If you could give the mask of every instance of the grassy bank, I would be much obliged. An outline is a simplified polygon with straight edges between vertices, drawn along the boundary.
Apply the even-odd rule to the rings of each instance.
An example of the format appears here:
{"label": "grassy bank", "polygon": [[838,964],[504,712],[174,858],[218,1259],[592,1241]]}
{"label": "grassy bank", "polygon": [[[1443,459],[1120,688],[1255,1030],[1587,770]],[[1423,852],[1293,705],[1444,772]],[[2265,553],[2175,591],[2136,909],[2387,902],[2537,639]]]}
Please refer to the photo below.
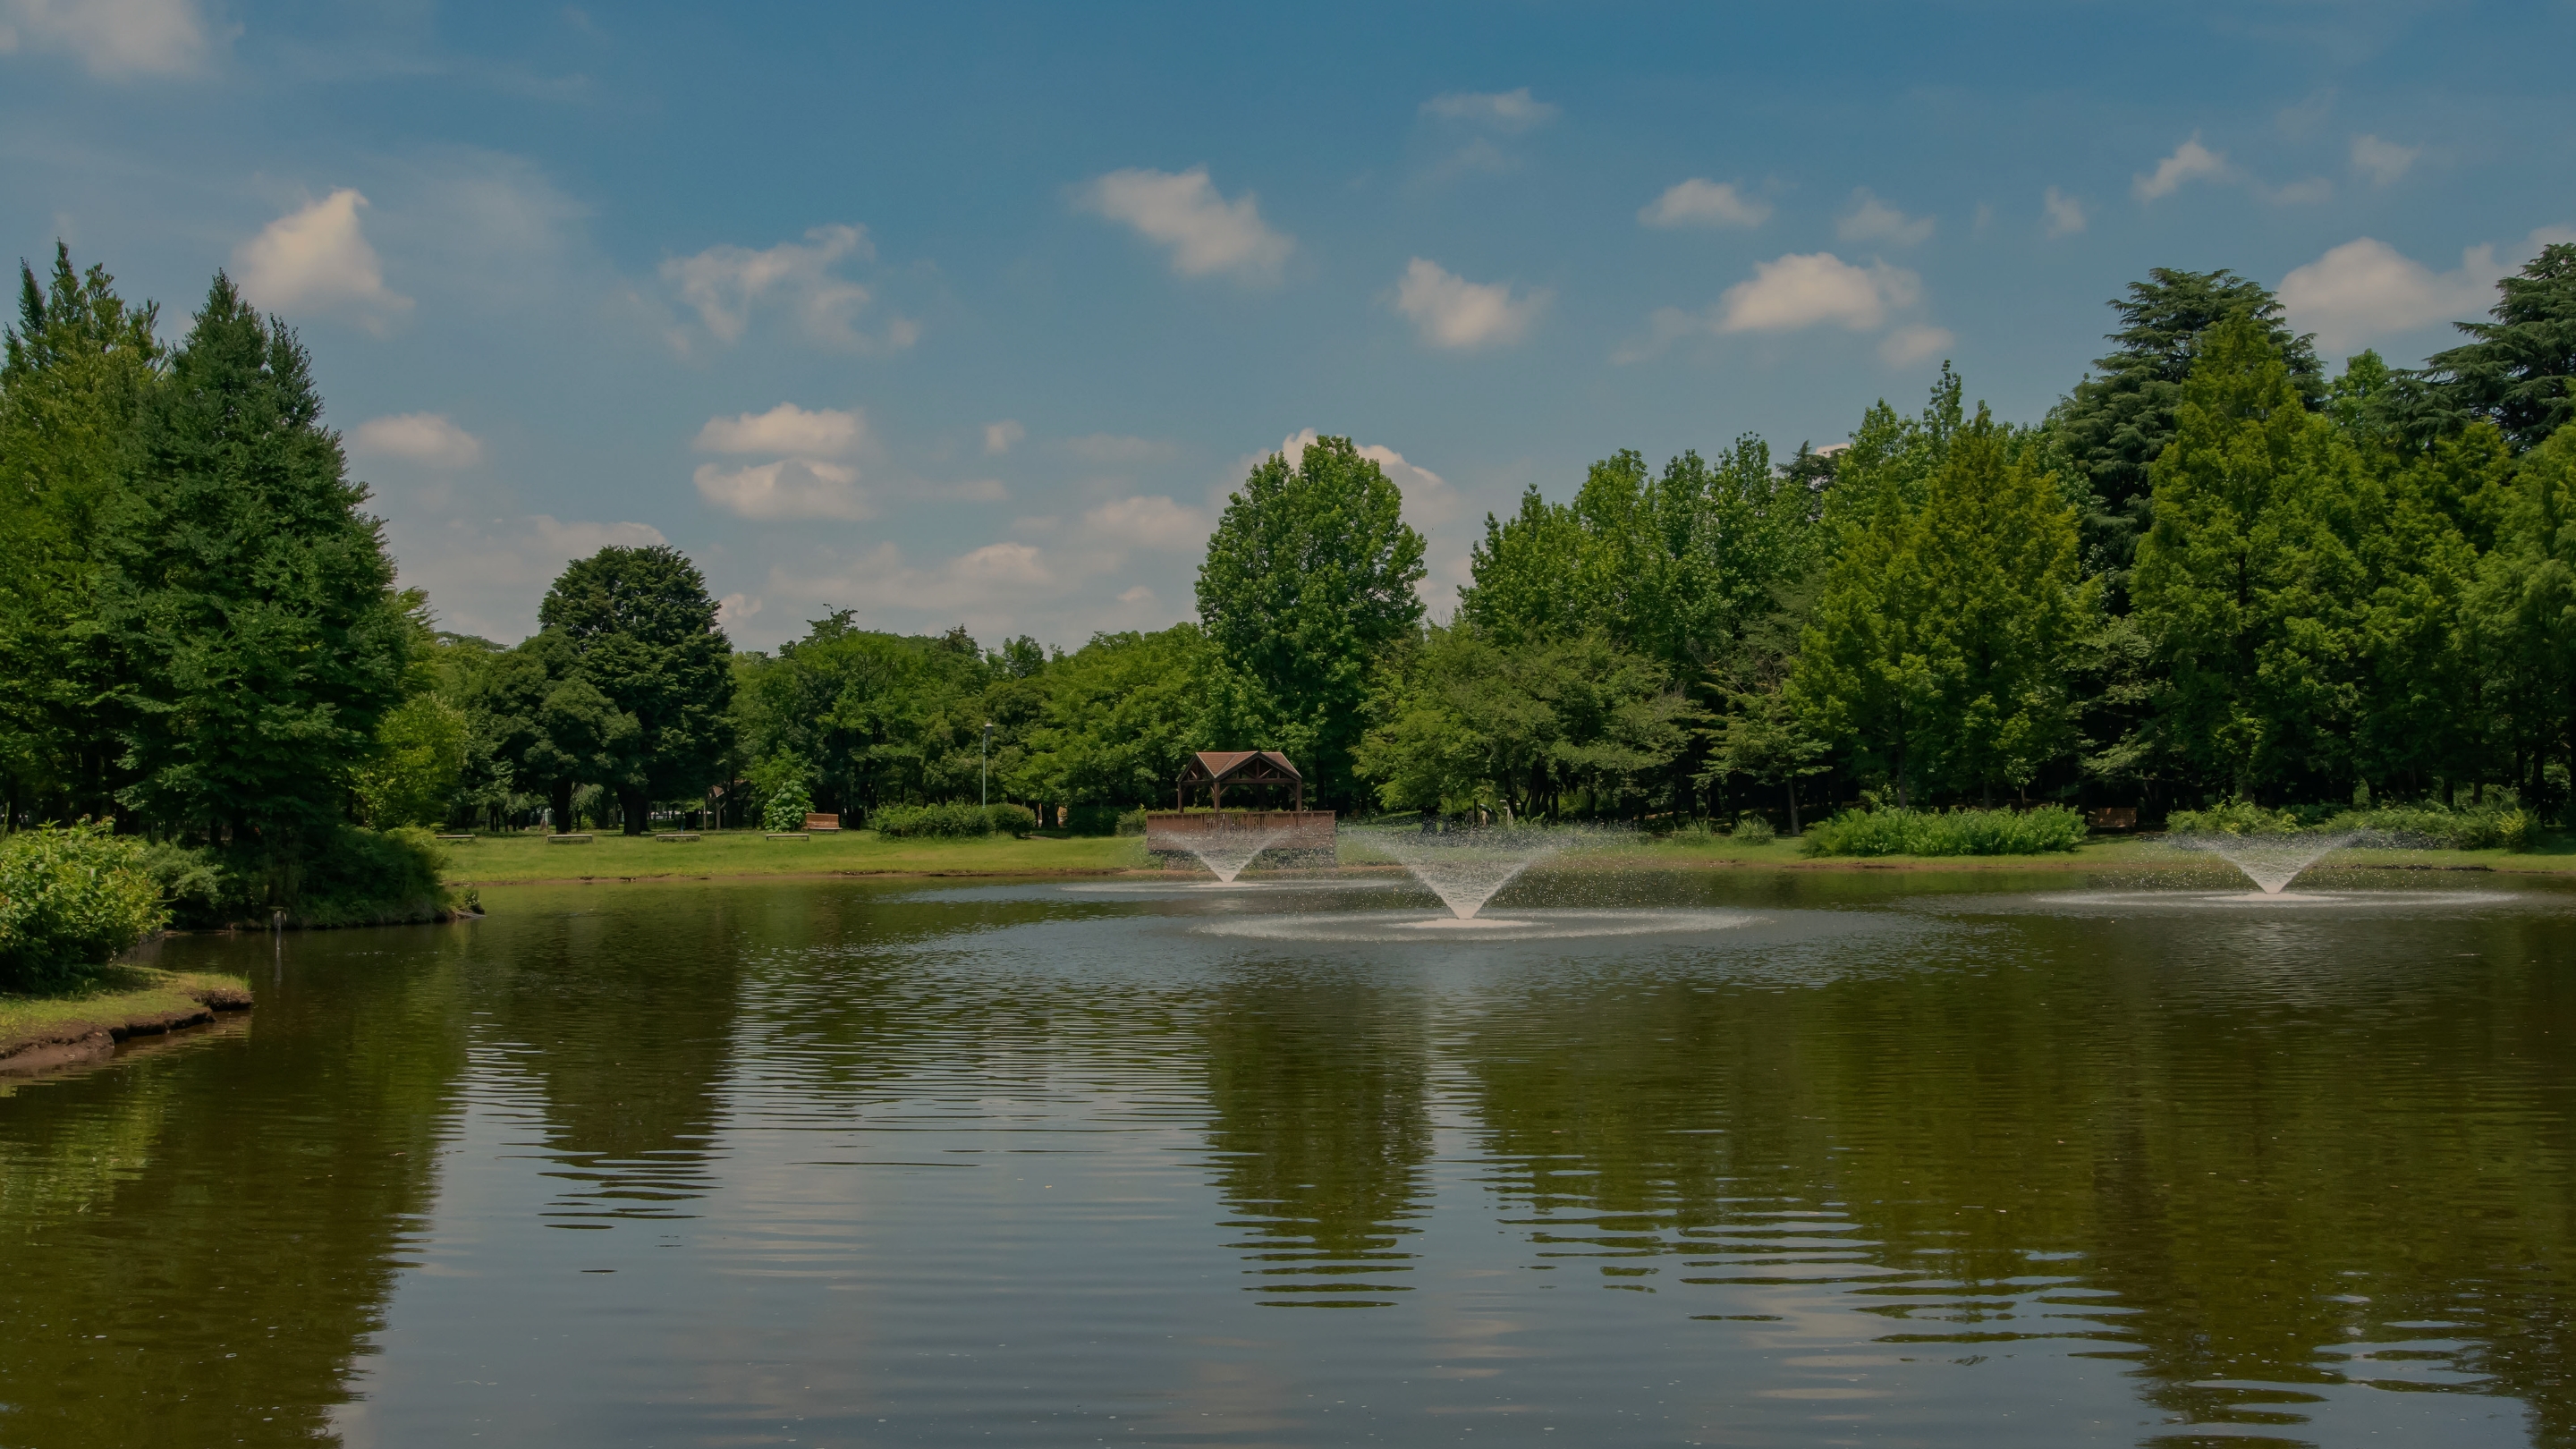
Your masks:
{"label": "grassy bank", "polygon": [[111,965],[91,984],[59,993],[40,995],[0,994],[0,1070],[28,1070],[107,1054],[116,1042],[135,1035],[152,1035],[210,1019],[212,1011],[246,1009],[252,1001],[244,979],[214,974],[167,971],[140,965]]}
{"label": "grassy bank", "polygon": [[683,879],[721,877],[853,874],[1093,874],[1145,868],[1150,862],[1138,837],[1009,838],[1001,837],[888,839],[868,830],[815,835],[803,840],[767,840],[761,833],[728,831],[680,842],[602,834],[586,844],[553,844],[536,835],[476,837],[471,843],[446,843],[447,882],[460,887],[541,881]]}

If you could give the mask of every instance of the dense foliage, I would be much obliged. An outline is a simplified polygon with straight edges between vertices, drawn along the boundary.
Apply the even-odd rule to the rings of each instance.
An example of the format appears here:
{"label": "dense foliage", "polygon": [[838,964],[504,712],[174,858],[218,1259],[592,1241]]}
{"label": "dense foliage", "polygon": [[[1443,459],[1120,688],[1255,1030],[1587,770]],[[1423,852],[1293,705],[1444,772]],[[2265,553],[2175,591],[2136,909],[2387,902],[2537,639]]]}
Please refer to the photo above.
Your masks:
{"label": "dense foliage", "polygon": [[131,837],[117,837],[102,822],[24,831],[0,841],[0,990],[41,990],[76,984],[161,927],[167,914],[158,885],[142,867],[143,843]]}

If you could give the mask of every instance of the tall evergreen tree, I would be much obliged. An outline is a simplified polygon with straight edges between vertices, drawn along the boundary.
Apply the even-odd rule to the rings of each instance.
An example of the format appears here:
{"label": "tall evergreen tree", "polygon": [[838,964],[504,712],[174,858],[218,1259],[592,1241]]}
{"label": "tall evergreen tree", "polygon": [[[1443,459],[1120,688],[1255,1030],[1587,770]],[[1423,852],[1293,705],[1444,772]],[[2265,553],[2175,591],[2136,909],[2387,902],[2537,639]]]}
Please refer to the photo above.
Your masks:
{"label": "tall evergreen tree", "polygon": [[2491,643],[2488,712],[2506,738],[2502,742],[2519,768],[2516,784],[2532,805],[2549,802],[2552,785],[2547,765],[2554,758],[2564,760],[2576,779],[2576,423],[2559,430],[2524,457],[2506,507],[2496,547],[2481,562],[2476,601],[2481,627]]}
{"label": "tall evergreen tree", "polygon": [[2123,326],[2108,337],[2116,346],[2052,413],[2049,426],[2096,502],[2084,521],[2088,571],[2107,571],[2115,606],[2126,589],[2125,575],[2149,522],[2152,466],[2174,434],[2184,381],[2203,350],[2205,333],[2232,315],[2256,318],[2271,346],[2283,357],[2292,388],[2308,408],[2320,405],[2326,394],[2323,372],[2309,336],[2292,333],[2271,290],[2224,269],[2204,273],[2157,267],[2110,304]]}
{"label": "tall evergreen tree", "polygon": [[[396,596],[379,522],[362,511],[367,489],[347,479],[338,436],[323,426],[307,353],[283,324],[263,321],[219,273],[187,337],[143,409],[133,493],[109,544],[102,612],[128,674],[120,694],[131,783],[123,802],[160,828],[255,837],[276,862],[310,831],[342,817],[351,768],[371,750],[380,717],[401,700],[412,629]],[[272,891],[292,894],[292,881],[272,874]]]}
{"label": "tall evergreen tree", "polygon": [[1276,453],[1257,465],[1227,503],[1197,578],[1197,600],[1203,624],[1223,668],[1237,680],[1242,728],[1265,735],[1242,745],[1285,749],[1308,776],[1310,798],[1348,805],[1362,797],[1350,760],[1366,723],[1363,712],[1374,662],[1390,644],[1411,635],[1424,611],[1414,586],[1424,577],[1424,539],[1401,519],[1401,494],[1375,462],[1360,455],[1350,439],[1326,437],[1309,444],[1295,463]]}
{"label": "tall evergreen tree", "polygon": [[102,549],[133,464],[133,426],[163,364],[152,306],[128,307],[102,267],[75,271],[67,247],[59,245],[47,286],[23,265],[19,321],[5,336],[5,361],[0,361],[0,540],[0,755],[0,791],[9,810],[44,808],[68,816],[111,812],[119,748],[99,703],[113,688],[113,658],[98,629],[96,592]]}
{"label": "tall evergreen tree", "polygon": [[2174,437],[2153,465],[2153,527],[2140,544],[2132,586],[2135,610],[2170,674],[2158,700],[2157,727],[2175,752],[2199,770],[2205,783],[2249,799],[2350,789],[2361,602],[2366,593],[2366,564],[2352,545],[2364,519],[2376,515],[2370,477],[2329,420],[2309,413],[2291,364],[2262,320],[2242,312],[2209,331],[2176,408]]}
{"label": "tall evergreen tree", "polygon": [[2479,420],[2495,424],[2518,452],[2535,447],[2576,418],[2576,242],[2550,244],[2517,275],[2499,280],[2500,298],[2491,313],[2492,321],[2455,324],[2475,340],[2429,357],[2423,370],[2422,420],[2438,432],[2451,432]]}
{"label": "tall evergreen tree", "polygon": [[729,709],[733,687],[731,650],[700,572],[684,555],[664,544],[636,548],[608,547],[567,567],[540,604],[539,621],[546,631],[558,635],[577,661],[571,673],[603,694],[617,713],[634,720],[633,744],[610,781],[618,794],[625,834],[645,833],[652,801],[697,795],[717,780],[732,739]]}

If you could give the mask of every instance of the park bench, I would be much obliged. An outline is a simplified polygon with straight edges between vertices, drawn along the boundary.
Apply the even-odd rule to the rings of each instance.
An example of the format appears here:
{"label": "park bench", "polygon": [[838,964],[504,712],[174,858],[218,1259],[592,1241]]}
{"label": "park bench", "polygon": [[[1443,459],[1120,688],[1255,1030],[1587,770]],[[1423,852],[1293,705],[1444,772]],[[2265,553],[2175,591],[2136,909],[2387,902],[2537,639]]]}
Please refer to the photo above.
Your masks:
{"label": "park bench", "polygon": [[842,828],[841,819],[837,814],[813,813],[806,816],[802,829],[806,832],[839,832]]}
{"label": "park bench", "polygon": [[472,843],[477,837],[471,834],[439,834],[434,837],[439,843],[454,844]]}
{"label": "park bench", "polygon": [[2090,829],[2098,831],[2128,831],[2136,828],[2138,811],[2134,808],[2122,807],[2107,807],[2096,809],[2089,814],[2087,822]]}
{"label": "park bench", "polygon": [[654,838],[658,841],[675,843],[694,842],[700,839],[699,833],[691,832],[666,832],[657,834]]}
{"label": "park bench", "polygon": [[765,833],[764,840],[806,840],[810,838],[806,832],[773,832]]}
{"label": "park bench", "polygon": [[568,833],[564,834],[551,834],[545,837],[548,844],[585,844],[592,843],[594,837],[587,833]]}

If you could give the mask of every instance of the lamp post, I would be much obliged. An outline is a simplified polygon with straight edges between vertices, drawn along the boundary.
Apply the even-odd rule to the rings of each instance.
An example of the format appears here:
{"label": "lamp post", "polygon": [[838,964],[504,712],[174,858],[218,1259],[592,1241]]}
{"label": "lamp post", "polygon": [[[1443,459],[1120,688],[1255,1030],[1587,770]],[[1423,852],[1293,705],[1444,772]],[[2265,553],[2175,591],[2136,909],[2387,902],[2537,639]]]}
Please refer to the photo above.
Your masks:
{"label": "lamp post", "polygon": [[994,724],[989,720],[984,723],[982,747],[980,758],[979,804],[989,808],[989,747]]}

